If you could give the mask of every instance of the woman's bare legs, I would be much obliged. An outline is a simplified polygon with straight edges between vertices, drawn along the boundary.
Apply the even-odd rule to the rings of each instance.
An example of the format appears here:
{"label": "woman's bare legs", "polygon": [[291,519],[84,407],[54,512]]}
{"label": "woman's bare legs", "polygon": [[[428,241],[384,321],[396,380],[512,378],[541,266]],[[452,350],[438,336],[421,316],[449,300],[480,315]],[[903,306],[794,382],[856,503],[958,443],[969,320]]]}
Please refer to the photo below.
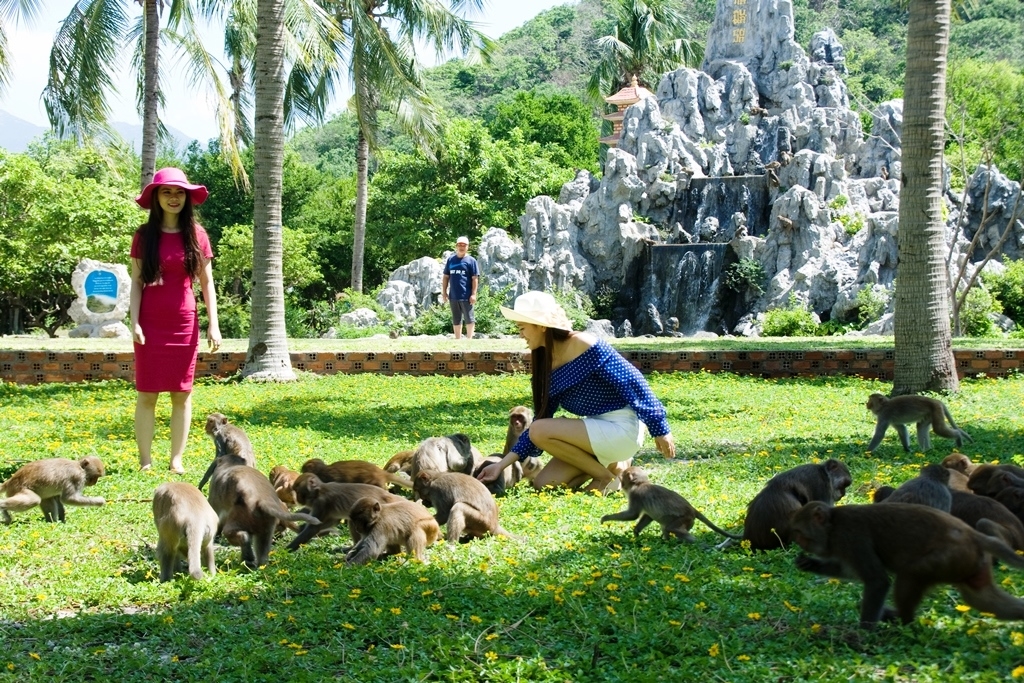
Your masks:
{"label": "woman's bare legs", "polygon": [[182,462],[190,426],[191,416],[191,392],[170,392],[172,405],[171,420],[171,454],[170,471],[183,474],[184,470]]}
{"label": "woman's bare legs", "polygon": [[151,453],[155,427],[155,411],[159,393],[152,392],[138,392],[135,413],[135,434],[139,457],[140,469],[147,469],[152,466]]}
{"label": "woman's bare legs", "polygon": [[549,462],[533,480],[534,487],[541,489],[547,486],[577,485],[589,478],[591,482],[586,489],[603,490],[615,477],[609,469],[599,463],[593,453],[592,446],[584,423],[581,419],[563,418],[547,418],[534,421],[529,427],[531,441],[538,447],[553,456]]}

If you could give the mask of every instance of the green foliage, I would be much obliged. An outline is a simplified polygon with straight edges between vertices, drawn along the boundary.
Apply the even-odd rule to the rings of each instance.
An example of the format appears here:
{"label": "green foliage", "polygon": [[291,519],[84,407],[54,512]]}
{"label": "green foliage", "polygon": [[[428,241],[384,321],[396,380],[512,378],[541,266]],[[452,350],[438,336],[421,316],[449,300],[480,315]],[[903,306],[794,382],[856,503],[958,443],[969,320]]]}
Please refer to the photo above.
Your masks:
{"label": "green foliage", "polygon": [[[136,396],[129,383],[116,381],[62,385],[0,386],[0,430],[19,436],[6,443],[0,480],[26,460],[94,454],[103,459],[108,474],[86,492],[108,499],[103,507],[67,507],[67,524],[44,525],[38,509],[13,514],[14,523],[1,529],[0,612],[8,622],[0,665],[5,681],[219,681],[322,680],[345,656],[343,678],[358,681],[436,680],[457,681],[845,681],[894,680],[980,682],[1008,680],[1020,663],[1019,624],[956,610],[963,602],[951,586],[938,586],[923,600],[914,624],[858,630],[860,584],[830,582],[794,568],[794,550],[751,553],[737,545],[718,553],[706,549],[720,538],[698,523],[692,531],[700,543],[663,542],[654,524],[634,539],[629,522],[598,523],[601,517],[627,507],[622,491],[604,497],[563,491],[534,492],[522,484],[497,502],[502,526],[530,542],[490,537],[460,544],[438,543],[428,550],[429,565],[394,556],[363,567],[346,567],[334,549],[349,542],[348,532],[313,540],[294,554],[284,550],[292,531],[276,539],[268,566],[255,572],[240,567],[238,547],[216,545],[217,575],[199,582],[180,574],[170,583],[160,583],[152,549],[157,539],[149,502],[158,483],[180,479],[166,472],[168,402],[159,402],[155,468],[138,472],[131,416]],[[916,474],[923,458],[903,452],[891,431],[873,457],[862,454],[872,429],[863,399],[888,384],[851,377],[781,380],[708,373],[654,373],[648,379],[666,408],[679,455],[667,462],[647,444],[636,459],[655,483],[683,493],[692,504],[725,530],[740,531],[746,506],[769,478],[788,468],[833,456],[848,464],[854,479],[842,504],[865,504],[878,485],[898,485]],[[396,451],[413,448],[426,436],[464,431],[483,453],[501,450],[509,406],[531,400],[527,374],[495,376],[340,375],[280,385],[199,380],[192,396],[194,421],[185,452],[186,480],[195,482],[209,463],[211,448],[201,425],[206,414],[223,409],[249,435],[266,470],[272,462],[297,470],[307,458],[362,459],[381,465]],[[974,461],[1005,461],[1024,451],[1023,379],[965,381],[964,391],[942,399],[975,440],[969,453]],[[992,567],[998,585],[1015,596],[1024,593],[1020,571]],[[937,449],[951,442],[934,436]]]}
{"label": "green foliage", "polygon": [[480,122],[458,119],[448,122],[436,152],[436,163],[418,151],[406,154],[381,152],[379,169],[371,180],[367,221],[367,243],[381,247],[378,253],[379,281],[368,272],[365,277],[367,283],[375,284],[383,281],[392,269],[425,255],[439,255],[450,248],[454,237],[464,233],[474,241],[491,226],[504,227],[514,234],[519,232],[518,219],[529,199],[542,194],[557,195],[561,185],[574,177],[572,169],[559,167],[548,159],[538,143],[523,140],[521,131],[513,128],[508,139],[494,141]]}
{"label": "green foliage", "polygon": [[[973,60],[950,63],[947,80],[947,121],[951,136],[946,146],[947,159],[954,172],[954,185],[962,187],[965,183],[965,173],[968,177],[979,164],[987,161],[986,152],[998,168],[1012,179],[1024,179],[1024,127],[1020,123],[1024,118],[1024,74],[1006,62],[985,63]],[[963,151],[958,139],[963,128]],[[961,163],[961,154],[966,158],[965,165]]]}
{"label": "green foliage", "polygon": [[750,113],[745,111],[740,114],[739,121],[742,125],[750,125]]}
{"label": "green foliage", "polygon": [[616,306],[618,298],[618,290],[609,285],[605,284],[598,287],[597,291],[592,298],[595,319],[604,319],[611,320],[614,316],[614,310]]}
{"label": "green foliage", "polygon": [[[82,259],[88,258],[106,262],[127,263],[132,235],[145,216],[133,202],[134,194],[126,183],[106,184],[113,179],[102,172],[102,163],[96,170],[105,182],[99,182],[80,170],[91,165],[96,152],[86,146],[77,151],[64,147],[61,151],[62,163],[48,165],[58,176],[48,175],[35,160],[25,154],[10,154],[0,151],[0,312],[0,331],[17,332],[35,328],[45,329],[52,337],[60,326],[69,322],[68,309],[75,296],[71,286],[71,274]],[[23,329],[5,329],[17,310]]]}
{"label": "green foliage", "polygon": [[591,109],[578,98],[568,94],[556,93],[546,94],[533,90],[516,92],[510,99],[498,102],[494,114],[485,122],[493,139],[512,139],[512,130],[519,129],[522,134],[520,139],[540,144],[539,150],[556,165],[598,171],[598,131]]}
{"label": "green foliage", "polygon": [[[478,288],[477,301],[474,307],[474,315],[476,319],[475,332],[481,334],[516,334],[517,330],[514,324],[503,317],[500,312],[500,306],[509,304],[510,287],[493,292],[485,281]],[[412,334],[445,335],[452,332],[452,318],[449,303],[438,302],[418,316],[408,331]]]}
{"label": "green foliage", "polygon": [[844,46],[847,72],[843,77],[850,93],[851,104],[864,111],[878,104],[901,96],[905,69],[905,62],[903,40],[893,42],[882,40],[867,28],[847,30],[841,34],[840,39]]}
{"label": "green foliage", "polygon": [[865,225],[865,217],[861,212],[848,210],[849,198],[845,195],[839,194],[828,205],[831,220],[838,222],[842,225],[845,233],[849,235],[853,235],[860,231]]}
{"label": "green foliage", "polygon": [[[223,337],[228,338],[243,339],[249,336],[251,320],[251,301],[247,298],[243,299],[239,296],[225,292],[218,287],[218,299],[217,303],[218,325]],[[200,325],[203,330],[208,329],[208,318],[205,306],[200,308]]]}
{"label": "green foliage", "polygon": [[1007,316],[1017,322],[1019,327],[1024,327],[1024,260],[1006,260],[1004,273],[997,275],[987,273],[983,274],[983,281],[986,288],[992,293]]}
{"label": "green foliage", "polygon": [[808,336],[814,336],[817,331],[818,325],[809,309],[797,299],[795,295],[790,294],[787,306],[774,308],[767,311],[762,325],[761,335],[772,337]]}
{"label": "green foliage", "polygon": [[1001,313],[1002,310],[998,300],[983,286],[976,286],[971,288],[959,312],[959,317],[961,333],[970,337],[988,337],[1001,335],[1001,331],[989,318],[989,313]]}
{"label": "green foliage", "polygon": [[970,3],[968,9],[969,21],[953,22],[950,34],[950,57],[953,62],[963,59],[973,59],[990,62],[1001,61],[1009,62],[1018,70],[1024,68],[1024,34],[1021,30],[1021,26],[1024,21],[1024,6],[1015,0],[988,0],[984,2]]}
{"label": "green foliage", "polygon": [[884,313],[889,303],[889,295],[880,288],[878,289],[866,284],[858,291],[856,298],[858,323],[861,330],[871,323],[880,319]]}
{"label": "green foliage", "polygon": [[550,292],[566,312],[569,319],[573,324],[573,329],[579,331],[585,329],[588,321],[596,315],[594,307],[588,295],[580,291],[571,288],[567,289],[554,288]]}
{"label": "green foliage", "polygon": [[[215,264],[214,275],[220,289],[231,292],[238,296],[248,296],[252,286],[253,240],[251,225],[232,225],[224,228]],[[321,279],[316,253],[310,248],[314,237],[306,231],[284,227],[282,231],[282,283],[286,290],[304,287]]]}
{"label": "green foliage", "polygon": [[749,258],[744,258],[726,267],[724,274],[724,284],[728,289],[741,294],[749,292],[759,295],[763,293],[766,274],[761,263],[755,259]]}

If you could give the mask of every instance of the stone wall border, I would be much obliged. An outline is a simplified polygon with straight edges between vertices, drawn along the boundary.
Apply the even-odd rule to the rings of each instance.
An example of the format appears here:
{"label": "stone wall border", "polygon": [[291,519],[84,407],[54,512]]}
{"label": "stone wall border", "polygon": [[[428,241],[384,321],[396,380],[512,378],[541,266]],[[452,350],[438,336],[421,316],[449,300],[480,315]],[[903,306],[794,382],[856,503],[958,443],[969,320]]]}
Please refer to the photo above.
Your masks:
{"label": "stone wall border", "polygon": [[[722,372],[771,378],[847,375],[869,379],[892,380],[895,352],[891,349],[792,351],[772,351],[751,349],[722,351],[623,351],[624,356],[643,372]],[[365,373],[423,375],[501,374],[529,371],[529,355],[522,352],[498,351],[433,352],[407,351],[403,352],[297,352],[289,354],[294,370],[326,375]],[[130,352],[0,350],[0,381],[26,385],[119,379],[134,380],[134,354]],[[1020,371],[1024,362],[1024,349],[1004,349],[984,350],[958,349],[953,352],[959,377],[1003,377]],[[244,364],[246,352],[200,352],[195,377],[229,377],[237,373]]]}

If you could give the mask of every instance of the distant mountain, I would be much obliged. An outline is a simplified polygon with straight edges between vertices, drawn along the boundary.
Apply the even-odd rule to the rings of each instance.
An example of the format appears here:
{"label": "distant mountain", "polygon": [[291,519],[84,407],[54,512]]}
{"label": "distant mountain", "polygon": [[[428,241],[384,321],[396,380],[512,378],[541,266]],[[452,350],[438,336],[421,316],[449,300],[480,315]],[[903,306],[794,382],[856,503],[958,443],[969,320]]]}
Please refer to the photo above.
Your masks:
{"label": "distant mountain", "polygon": [[44,133],[48,128],[37,125],[19,118],[5,111],[0,108],[0,147],[11,152],[22,152],[26,150],[29,142]]}
{"label": "distant mountain", "polygon": [[[10,152],[26,152],[29,143],[50,129],[48,127],[40,126],[19,118],[8,112],[0,109],[0,147]],[[142,124],[131,124],[123,122],[113,122],[112,125],[116,132],[124,138],[127,143],[137,151],[141,150],[142,132]],[[193,138],[185,133],[172,127],[167,128],[174,140],[174,145],[181,150],[188,145]]]}

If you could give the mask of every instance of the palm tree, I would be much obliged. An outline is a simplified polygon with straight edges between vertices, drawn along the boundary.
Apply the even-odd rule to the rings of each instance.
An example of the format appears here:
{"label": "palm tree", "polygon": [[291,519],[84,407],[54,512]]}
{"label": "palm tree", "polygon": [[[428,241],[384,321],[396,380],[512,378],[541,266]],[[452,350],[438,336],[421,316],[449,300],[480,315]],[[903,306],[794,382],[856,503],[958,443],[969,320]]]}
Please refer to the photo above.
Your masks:
{"label": "palm tree", "polygon": [[285,56],[285,0],[257,0],[255,46],[255,111],[253,188],[254,192],[254,241],[252,309],[249,349],[242,377],[283,381],[296,379],[289,362],[284,316],[284,297],[282,275],[282,232],[281,203],[284,136]]}
{"label": "palm tree", "polygon": [[672,0],[618,0],[614,33],[598,38],[597,43],[601,57],[587,85],[588,96],[601,103],[603,97],[629,85],[635,75],[639,84],[651,88],[652,84],[646,77],[652,74],[659,76],[685,65],[696,65],[702,57],[703,47],[690,37],[691,27],[687,18],[680,10],[679,3]]}
{"label": "palm tree", "polygon": [[347,58],[349,79],[354,94],[349,103],[359,122],[357,141],[357,185],[353,239],[351,286],[356,291],[362,291],[369,156],[376,143],[378,126],[377,113],[386,107],[395,113],[399,125],[424,145],[438,136],[437,112],[423,89],[416,60],[416,41],[421,40],[432,46],[438,54],[478,52],[485,55],[493,44],[454,11],[464,8],[481,10],[486,0],[452,0],[450,9],[436,0],[337,0],[333,6],[336,18],[344,36],[344,43],[338,47]]}
{"label": "palm tree", "polygon": [[950,25],[950,0],[909,0],[909,10],[902,138],[902,170],[898,230],[899,273],[895,295],[894,331],[895,353],[893,393],[897,395],[922,391],[956,391],[959,387],[951,340],[942,202],[946,65]]}
{"label": "palm tree", "polygon": [[38,0],[0,0],[0,95],[10,83],[11,78],[10,61],[7,48],[8,44],[7,35],[3,25],[9,21],[16,21],[21,18],[30,21],[35,19],[41,4]]}

